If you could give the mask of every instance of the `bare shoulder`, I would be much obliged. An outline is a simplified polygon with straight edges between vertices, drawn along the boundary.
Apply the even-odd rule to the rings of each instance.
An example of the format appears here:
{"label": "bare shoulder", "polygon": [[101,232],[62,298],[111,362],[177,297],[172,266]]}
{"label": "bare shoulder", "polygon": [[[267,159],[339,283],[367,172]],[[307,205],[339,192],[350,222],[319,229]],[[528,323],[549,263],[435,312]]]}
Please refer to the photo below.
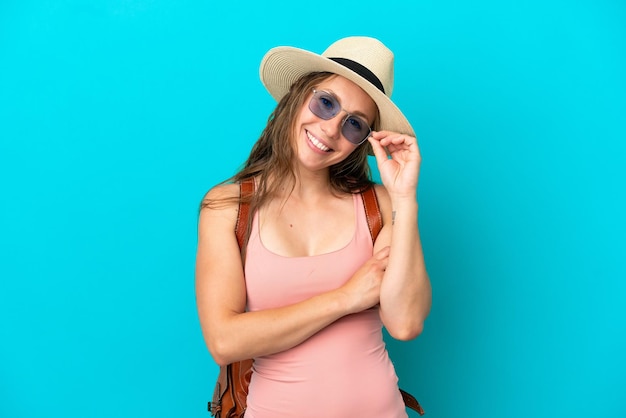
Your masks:
{"label": "bare shoulder", "polygon": [[205,195],[203,199],[203,203],[213,201],[227,201],[235,199],[239,196],[240,190],[238,184],[220,184],[210,189]]}
{"label": "bare shoulder", "polygon": [[233,230],[236,222],[239,206],[238,202],[240,190],[238,184],[221,184],[214,187],[207,192],[203,198],[199,216],[199,224],[200,232],[210,230],[214,233],[223,228],[226,230]]}

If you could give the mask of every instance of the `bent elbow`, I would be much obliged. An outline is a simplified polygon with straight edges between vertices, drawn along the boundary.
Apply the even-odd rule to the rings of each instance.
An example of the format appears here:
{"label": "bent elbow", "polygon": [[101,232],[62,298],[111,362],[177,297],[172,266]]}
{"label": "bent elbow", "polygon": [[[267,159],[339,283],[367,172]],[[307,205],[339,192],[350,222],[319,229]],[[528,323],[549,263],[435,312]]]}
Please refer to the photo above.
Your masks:
{"label": "bent elbow", "polygon": [[215,363],[220,367],[224,367],[233,362],[228,361],[223,358],[219,357],[217,357],[214,355],[212,355],[212,359],[213,358]]}
{"label": "bent elbow", "polygon": [[228,361],[226,357],[222,356],[221,356],[213,351],[209,351],[214,361],[219,367],[223,367],[231,363],[232,362]]}
{"label": "bent elbow", "polygon": [[229,354],[229,351],[226,347],[223,340],[210,341],[207,345],[210,354],[216,364],[221,367],[225,366],[233,362],[232,355]]}
{"label": "bent elbow", "polygon": [[390,329],[388,329],[390,336],[397,340],[404,341],[409,341],[414,339],[418,337],[422,333],[424,325],[423,321],[416,321],[415,323],[409,324],[404,324],[404,326]]}

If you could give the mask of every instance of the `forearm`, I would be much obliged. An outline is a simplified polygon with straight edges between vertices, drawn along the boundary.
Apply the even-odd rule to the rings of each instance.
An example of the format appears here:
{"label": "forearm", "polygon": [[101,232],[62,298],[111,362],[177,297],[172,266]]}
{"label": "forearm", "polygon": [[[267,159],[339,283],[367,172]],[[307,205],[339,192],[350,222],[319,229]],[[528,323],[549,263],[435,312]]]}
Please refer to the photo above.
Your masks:
{"label": "forearm", "polygon": [[382,281],[380,296],[380,309],[381,317],[388,331],[394,338],[406,340],[414,338],[421,332],[424,321],[430,310],[431,302],[431,286],[426,270],[417,221],[418,207],[415,197],[392,198],[393,222],[391,230],[390,253],[389,262]]}
{"label": "forearm", "polygon": [[340,291],[331,291],[290,306],[253,312],[246,312],[232,315],[221,320],[219,328],[214,330],[207,338],[210,351],[218,364],[226,364],[239,360],[277,353],[294,347],[348,313],[343,296]]}

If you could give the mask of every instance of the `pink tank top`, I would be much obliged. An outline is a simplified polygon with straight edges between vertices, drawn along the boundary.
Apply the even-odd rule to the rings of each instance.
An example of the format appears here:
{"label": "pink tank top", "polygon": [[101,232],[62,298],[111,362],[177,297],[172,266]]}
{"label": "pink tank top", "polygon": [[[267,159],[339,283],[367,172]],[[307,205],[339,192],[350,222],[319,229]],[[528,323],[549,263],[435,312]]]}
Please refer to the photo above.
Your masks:
{"label": "pink tank top", "polygon": [[[382,325],[377,309],[370,309],[363,312],[343,317],[292,349],[255,359],[245,418],[344,418],[349,417],[370,418],[395,418],[408,417],[398,387],[398,380],[382,338]],[[279,307],[299,302],[321,293],[337,288],[347,281],[358,268],[373,255],[373,247],[361,196],[355,194],[356,229],[353,238],[344,248],[330,253],[308,257],[286,257],[275,254],[265,248],[260,238],[257,213],[254,217],[247,252],[245,271],[249,312]]]}

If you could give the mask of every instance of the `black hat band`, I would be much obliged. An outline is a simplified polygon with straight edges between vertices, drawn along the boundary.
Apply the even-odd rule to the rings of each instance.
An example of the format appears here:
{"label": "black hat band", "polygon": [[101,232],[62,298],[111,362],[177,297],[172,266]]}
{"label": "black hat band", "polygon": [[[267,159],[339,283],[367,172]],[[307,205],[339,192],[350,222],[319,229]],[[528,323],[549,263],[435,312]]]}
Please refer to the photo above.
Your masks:
{"label": "black hat band", "polygon": [[371,71],[368,68],[357,62],[346,58],[335,58],[329,57],[329,59],[334,61],[340,64],[361,76],[364,78],[376,87],[382,92],[385,93],[383,85],[377,76]]}

